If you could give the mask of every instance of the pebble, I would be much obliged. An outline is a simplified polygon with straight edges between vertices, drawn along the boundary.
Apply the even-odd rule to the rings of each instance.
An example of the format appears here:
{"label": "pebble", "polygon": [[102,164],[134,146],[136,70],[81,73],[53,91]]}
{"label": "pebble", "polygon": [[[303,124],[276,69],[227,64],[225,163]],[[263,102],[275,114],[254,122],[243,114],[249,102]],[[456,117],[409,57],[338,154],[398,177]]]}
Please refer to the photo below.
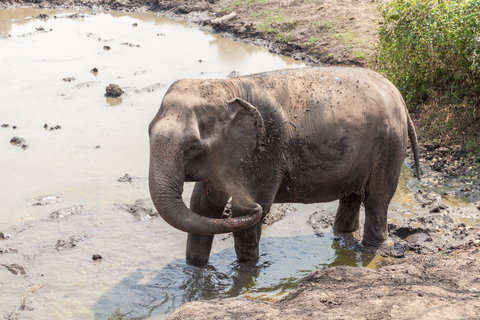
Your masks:
{"label": "pebble", "polygon": [[97,260],[101,260],[102,258],[102,256],[98,254],[94,254],[92,257],[92,260],[96,261]]}
{"label": "pebble", "polygon": [[108,97],[112,97],[116,98],[121,96],[124,93],[122,89],[118,85],[114,84],[111,84],[106,87],[106,96]]}

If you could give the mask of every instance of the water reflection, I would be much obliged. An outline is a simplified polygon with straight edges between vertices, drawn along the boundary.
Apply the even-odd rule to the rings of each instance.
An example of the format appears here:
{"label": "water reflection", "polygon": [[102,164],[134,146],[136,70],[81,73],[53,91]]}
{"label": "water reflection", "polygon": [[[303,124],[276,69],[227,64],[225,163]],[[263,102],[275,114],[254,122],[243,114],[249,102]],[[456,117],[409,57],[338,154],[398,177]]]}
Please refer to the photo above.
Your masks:
{"label": "water reflection", "polygon": [[155,316],[164,318],[183,304],[193,301],[240,296],[269,301],[275,301],[294,289],[300,280],[312,271],[337,265],[362,266],[371,266],[375,256],[353,251],[340,246],[338,242],[332,240],[334,233],[329,233],[322,237],[308,235],[292,237],[270,237],[262,239],[261,248],[261,257],[255,267],[235,262],[229,264],[225,262],[237,260],[233,247],[212,255],[209,265],[204,267],[189,266],[184,259],[177,260],[158,270],[138,269],[103,295],[92,308],[96,319],[106,319],[114,313],[120,314],[127,318],[138,319]]}

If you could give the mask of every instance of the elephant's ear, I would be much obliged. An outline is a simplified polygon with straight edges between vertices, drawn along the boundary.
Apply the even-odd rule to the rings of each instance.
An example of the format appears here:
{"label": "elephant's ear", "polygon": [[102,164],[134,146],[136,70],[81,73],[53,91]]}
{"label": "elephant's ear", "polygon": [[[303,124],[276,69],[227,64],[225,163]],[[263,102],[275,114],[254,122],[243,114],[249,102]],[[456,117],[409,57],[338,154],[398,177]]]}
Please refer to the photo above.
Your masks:
{"label": "elephant's ear", "polygon": [[264,141],[265,135],[265,128],[263,119],[257,108],[244,100],[240,98],[236,98],[228,102],[230,118],[226,132],[226,156],[230,168],[235,168],[239,166],[240,161],[257,148],[261,151],[263,151],[265,147]]}

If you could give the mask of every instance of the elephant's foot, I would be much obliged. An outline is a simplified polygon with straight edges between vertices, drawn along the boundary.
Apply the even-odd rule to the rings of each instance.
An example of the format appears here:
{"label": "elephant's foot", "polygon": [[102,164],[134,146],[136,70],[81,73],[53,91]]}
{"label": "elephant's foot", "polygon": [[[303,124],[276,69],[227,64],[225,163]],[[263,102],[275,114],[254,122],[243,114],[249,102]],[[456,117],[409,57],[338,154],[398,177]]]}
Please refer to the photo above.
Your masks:
{"label": "elephant's foot", "polygon": [[386,248],[393,247],[394,243],[391,239],[387,237],[385,238],[371,237],[367,237],[365,235],[361,243],[363,247],[380,248]]}
{"label": "elephant's foot", "polygon": [[255,248],[238,248],[238,246],[235,246],[238,261],[244,263],[250,263],[254,264],[258,261],[259,257],[259,251],[258,246]]}

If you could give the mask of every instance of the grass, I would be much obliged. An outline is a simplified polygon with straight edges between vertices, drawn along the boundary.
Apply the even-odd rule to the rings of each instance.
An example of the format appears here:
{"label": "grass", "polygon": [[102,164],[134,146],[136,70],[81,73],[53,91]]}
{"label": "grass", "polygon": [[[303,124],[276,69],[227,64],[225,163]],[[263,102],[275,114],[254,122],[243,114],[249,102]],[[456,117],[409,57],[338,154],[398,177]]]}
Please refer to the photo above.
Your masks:
{"label": "grass", "polygon": [[258,19],[259,23],[256,27],[261,31],[265,31],[269,33],[277,33],[278,29],[272,28],[272,24],[275,23],[279,23],[288,21],[289,19],[280,12],[281,10],[279,7],[278,9],[270,10],[263,10],[258,13],[252,15],[252,17]]}

